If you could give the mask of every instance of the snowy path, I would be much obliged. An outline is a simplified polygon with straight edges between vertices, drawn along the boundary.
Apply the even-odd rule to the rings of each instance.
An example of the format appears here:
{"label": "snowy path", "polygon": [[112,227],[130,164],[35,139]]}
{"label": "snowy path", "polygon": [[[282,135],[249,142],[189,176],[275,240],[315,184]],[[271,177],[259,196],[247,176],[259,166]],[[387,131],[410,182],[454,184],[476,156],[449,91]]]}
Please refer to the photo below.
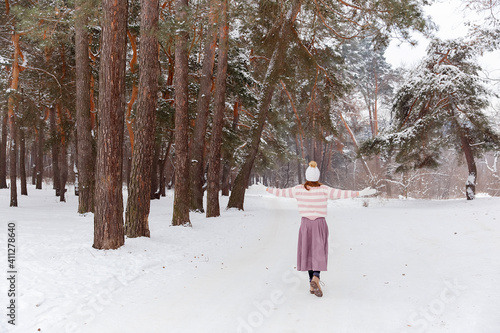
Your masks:
{"label": "snowy path", "polygon": [[[500,248],[500,198],[480,198],[472,202],[463,200],[441,201],[409,201],[369,199],[369,208],[362,207],[363,199],[330,201],[327,220],[330,228],[330,250],[329,271],[322,274],[324,297],[318,298],[308,293],[307,273],[295,271],[296,240],[300,221],[294,200],[278,198],[249,191],[245,204],[246,211],[223,211],[220,218],[206,219],[200,214],[191,214],[193,228],[170,227],[172,193],[161,200],[153,201],[150,219],[151,238],[127,239],[124,247],[114,251],[99,251],[92,249],[92,214],[84,217],[76,215],[76,198],[70,195],[66,204],[58,202],[51,192],[31,189],[30,197],[21,197],[19,209],[8,208],[8,191],[0,190],[0,214],[3,222],[16,221],[19,237],[19,318],[16,332],[79,332],[83,333],[188,332],[261,332],[410,333],[415,332],[500,333],[500,262],[497,258]],[[5,304],[5,282],[1,281],[0,305]],[[0,321],[0,333],[7,327],[3,317]]]}
{"label": "snowy path", "polygon": [[[83,332],[140,332],[147,322],[148,332],[232,332],[253,330],[253,326],[264,326],[265,319],[276,311],[276,299],[281,304],[285,299],[282,283],[290,280],[295,281],[299,280],[294,269],[296,245],[297,213],[285,207],[271,209],[270,202],[265,202],[270,206],[263,210],[253,210],[250,214],[261,221],[260,230],[248,240],[241,240],[241,235],[235,235],[236,239],[248,245],[231,248],[232,240],[225,244],[218,244],[214,259],[208,254],[209,267],[203,267],[207,252],[201,249],[204,254],[194,272],[188,272],[173,279],[160,282],[153,276],[136,281],[113,301],[122,305],[108,308],[98,315],[106,318],[105,325],[97,320],[90,323]],[[123,313],[133,314],[133,320],[124,320]],[[141,288],[153,283],[156,288]],[[303,282],[303,289],[307,288],[307,282]]]}

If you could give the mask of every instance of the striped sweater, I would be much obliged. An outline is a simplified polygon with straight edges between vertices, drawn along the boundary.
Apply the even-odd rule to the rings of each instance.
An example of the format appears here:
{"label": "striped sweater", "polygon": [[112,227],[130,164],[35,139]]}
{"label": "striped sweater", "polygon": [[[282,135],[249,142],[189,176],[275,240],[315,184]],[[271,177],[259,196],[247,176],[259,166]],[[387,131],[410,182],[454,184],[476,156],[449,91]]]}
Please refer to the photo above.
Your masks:
{"label": "striped sweater", "polygon": [[267,188],[266,191],[279,197],[295,198],[298,203],[298,207],[300,215],[313,220],[319,217],[326,217],[327,213],[327,201],[329,200],[347,198],[360,196],[358,191],[342,190],[332,188],[322,184],[320,187],[311,187],[307,191],[303,185],[298,185],[294,187],[285,189]]}

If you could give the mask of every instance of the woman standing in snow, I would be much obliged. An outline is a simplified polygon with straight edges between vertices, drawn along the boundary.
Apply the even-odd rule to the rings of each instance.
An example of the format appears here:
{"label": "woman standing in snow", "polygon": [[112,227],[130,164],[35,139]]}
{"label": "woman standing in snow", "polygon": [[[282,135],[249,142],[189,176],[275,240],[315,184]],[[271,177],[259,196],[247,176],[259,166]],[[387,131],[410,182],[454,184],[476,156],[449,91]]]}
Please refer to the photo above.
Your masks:
{"label": "woman standing in snow", "polygon": [[310,293],[320,297],[323,295],[320,286],[320,271],[327,271],[328,251],[328,227],[325,219],[327,212],[327,203],[328,199],[337,199],[371,195],[376,193],[376,190],[369,188],[359,191],[348,191],[335,189],[319,183],[320,172],[315,161],[311,161],[305,173],[306,180],[305,184],[286,189],[266,188],[266,191],[279,197],[284,197],[295,198],[298,202],[299,213],[302,217],[301,224],[299,231],[297,255],[297,271],[308,271],[310,283]]}

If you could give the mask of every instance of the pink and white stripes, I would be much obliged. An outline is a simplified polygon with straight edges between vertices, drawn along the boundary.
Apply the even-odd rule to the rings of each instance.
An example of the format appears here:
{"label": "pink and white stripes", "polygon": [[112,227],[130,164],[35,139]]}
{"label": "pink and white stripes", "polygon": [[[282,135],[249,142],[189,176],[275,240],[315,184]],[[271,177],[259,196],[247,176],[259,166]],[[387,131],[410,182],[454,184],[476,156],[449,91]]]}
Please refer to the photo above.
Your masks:
{"label": "pink and white stripes", "polygon": [[310,187],[309,191],[305,189],[303,185],[298,185],[294,187],[285,189],[267,188],[266,190],[270,193],[280,197],[295,198],[298,203],[299,214],[312,220],[313,220],[319,217],[326,217],[327,213],[327,202],[328,200],[348,198],[360,196],[358,191],[342,190],[332,188],[322,184],[320,187]]}

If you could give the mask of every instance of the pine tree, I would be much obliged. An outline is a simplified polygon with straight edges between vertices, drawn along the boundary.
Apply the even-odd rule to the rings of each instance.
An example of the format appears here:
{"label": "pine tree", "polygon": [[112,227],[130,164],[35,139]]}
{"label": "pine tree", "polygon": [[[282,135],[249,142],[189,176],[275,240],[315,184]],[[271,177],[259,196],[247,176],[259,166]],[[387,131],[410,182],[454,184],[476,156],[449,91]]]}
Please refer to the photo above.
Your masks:
{"label": "pine tree", "polygon": [[474,157],[480,156],[486,151],[500,148],[500,137],[493,131],[490,120],[483,110],[489,106],[488,98],[491,94],[478,74],[481,69],[475,60],[476,50],[462,39],[446,41],[434,40],[428,47],[427,56],[414,71],[410,73],[407,80],[398,91],[393,105],[394,123],[388,134],[369,140],[363,144],[362,153],[379,153],[385,151],[395,151],[395,160],[399,165],[397,172],[410,168],[436,167],[439,163],[442,150],[448,148],[454,148],[463,152],[468,166],[469,174],[466,184],[466,198],[470,200],[474,199],[477,180],[477,170]]}
{"label": "pine tree", "polygon": [[99,75],[99,120],[97,154],[95,210],[94,221],[94,242],[93,247],[97,249],[116,249],[124,244],[123,209],[122,182],[122,169],[125,97],[125,72],[127,9],[127,0],[102,0],[103,15],[102,27],[101,64]]}
{"label": "pine tree", "polygon": [[[368,36],[378,43],[385,45],[391,32],[398,32],[403,38],[410,39],[409,29],[427,31],[431,28],[423,15],[422,7],[425,1],[416,2],[406,0],[397,2],[361,2],[353,4],[342,1],[323,6],[315,2],[297,1],[292,3],[292,9],[269,2],[261,3],[259,15],[268,18],[274,13],[274,20],[269,24],[256,25],[252,36],[260,42],[261,57],[268,60],[266,69],[256,76],[261,81],[257,111],[255,112],[256,120],[253,124],[247,145],[246,155],[235,180],[228,207],[243,209],[244,195],[258,151],[268,110],[271,105],[276,86],[288,71],[293,63],[296,71],[300,72],[304,67],[314,67],[314,73],[311,77],[304,74],[299,77],[314,83],[314,87],[309,90],[309,104],[306,109],[315,135],[323,138],[316,140],[312,137],[309,141],[309,151],[324,160],[320,164],[322,168],[328,167],[328,157],[326,153],[329,144],[324,142],[324,125],[330,127],[331,120],[325,123],[318,120],[327,113],[322,111],[325,100],[329,107],[331,100],[338,97],[332,88],[336,85],[334,77],[336,73],[322,63],[331,61],[317,56],[319,50],[323,49],[349,39]],[[325,81],[324,85],[333,92],[330,97],[317,94],[321,89],[315,84],[319,77]],[[309,20],[305,19],[295,20],[295,16],[318,18]],[[281,50],[277,59],[272,52]],[[310,117],[310,115],[321,115],[321,117]],[[249,25],[255,23],[250,20]]]}
{"label": "pine tree", "polygon": [[221,164],[220,162],[221,156],[222,133],[225,107],[226,89],[228,54],[229,25],[228,16],[228,0],[221,0],[220,16],[221,16],[219,32],[219,48],[216,86],[214,96],[214,111],[212,133],[210,144],[210,152],[208,162],[209,166],[208,171],[207,202],[207,217],[215,217],[220,215],[219,199]]}
{"label": "pine tree", "polygon": [[187,184],[189,181],[189,149],[188,145],[189,141],[188,134],[189,121],[188,116],[188,43],[189,35],[188,30],[188,14],[189,6],[187,0],[176,0],[175,6],[176,10],[176,21],[178,28],[175,39],[175,124],[175,188],[174,205],[172,221],[172,225],[177,226],[191,226],[189,215],[189,187]]}
{"label": "pine tree", "polygon": [[204,191],[203,186],[205,182],[204,175],[205,165],[204,161],[205,139],[211,94],[215,59],[215,53],[217,38],[217,25],[219,13],[218,10],[219,0],[211,0],[210,5],[207,32],[203,53],[203,62],[196,111],[196,119],[191,142],[191,159],[192,163],[190,172],[191,198],[191,211],[204,212],[203,203],[203,197]]}
{"label": "pine tree", "polygon": [[90,92],[91,72],[89,53],[88,12],[83,0],[80,0],[75,11],[75,40],[76,94],[75,98],[78,154],[77,162],[78,174],[78,186],[79,198],[78,213],[82,214],[94,211],[95,179],[95,140],[92,135],[91,114],[91,90]]}
{"label": "pine tree", "polygon": [[285,18],[280,25],[276,43],[267,70],[259,98],[258,112],[256,121],[252,129],[248,153],[242,166],[235,180],[234,186],[228,204],[228,208],[237,208],[243,211],[244,197],[246,188],[249,181],[254,162],[258,152],[261,137],[269,108],[271,104],[273,95],[282,73],[283,67],[283,61],[292,32],[292,26],[294,23],[301,6],[301,1],[297,0],[292,3],[292,7],[288,12]]}
{"label": "pine tree", "polygon": [[148,219],[150,208],[151,184],[151,177],[154,154],[155,131],[159,69],[158,52],[158,18],[159,4],[158,0],[141,0],[141,33],[139,53],[139,102],[135,125],[135,138],[134,151],[132,157],[132,165],[131,176],[128,189],[129,193],[127,204],[125,223],[125,232],[128,237],[150,236]]}
{"label": "pine tree", "polygon": [[1,126],[2,134],[1,132],[0,153],[0,189],[7,188],[6,175],[7,168],[6,164],[7,158],[6,159],[7,153],[7,133],[8,135],[7,126],[8,120],[7,116],[6,107],[0,114],[2,115],[1,120]]}

